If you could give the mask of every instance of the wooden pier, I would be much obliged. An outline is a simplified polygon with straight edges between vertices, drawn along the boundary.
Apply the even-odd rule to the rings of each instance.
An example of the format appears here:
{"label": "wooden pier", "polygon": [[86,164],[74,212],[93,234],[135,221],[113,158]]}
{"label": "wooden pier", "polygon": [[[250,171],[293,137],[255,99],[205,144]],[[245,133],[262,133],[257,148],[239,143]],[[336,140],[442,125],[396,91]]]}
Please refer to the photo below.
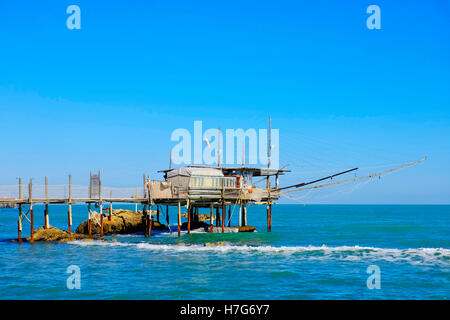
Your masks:
{"label": "wooden pier", "polygon": [[[105,188],[102,184],[100,173],[90,175],[90,186],[72,186],[72,175],[68,175],[68,184],[63,186],[50,186],[46,176],[44,185],[34,186],[31,178],[24,193],[22,178],[18,178],[18,184],[13,191],[11,185],[8,190],[12,197],[0,198],[0,205],[7,206],[14,206],[18,208],[18,240],[20,244],[22,238],[23,222],[28,221],[30,225],[30,240],[34,242],[34,205],[39,204],[45,205],[44,214],[44,229],[50,228],[50,204],[68,204],[67,221],[67,232],[72,233],[72,205],[79,203],[88,204],[89,236],[92,231],[92,204],[99,208],[101,229],[100,236],[103,237],[103,217],[111,219],[113,203],[125,203],[134,204],[137,213],[138,205],[142,205],[144,218],[146,222],[145,235],[150,237],[152,222],[152,208],[156,207],[158,221],[161,207],[165,207],[167,215],[170,207],[176,207],[178,212],[177,223],[179,237],[181,233],[181,206],[187,207],[187,233],[191,233],[191,226],[199,221],[199,208],[207,208],[210,218],[208,232],[231,230],[231,206],[239,206],[239,227],[247,227],[247,206],[250,204],[267,205],[267,231],[271,232],[271,212],[272,202],[279,199],[279,191],[270,187],[270,178],[273,177],[276,188],[278,188],[278,177],[289,171],[283,170],[239,167],[188,166],[174,169],[162,170],[165,180],[161,181],[152,181],[144,173],[141,187],[124,189],[116,188]],[[253,177],[261,177],[267,180],[267,188],[257,188],[252,181]],[[105,206],[108,206],[106,213],[104,215]],[[73,191],[74,187],[77,191],[75,196]],[[53,194],[48,196],[51,188]],[[135,190],[132,195],[130,190]],[[36,188],[40,191],[36,194]],[[28,210],[24,211],[26,205]]]}

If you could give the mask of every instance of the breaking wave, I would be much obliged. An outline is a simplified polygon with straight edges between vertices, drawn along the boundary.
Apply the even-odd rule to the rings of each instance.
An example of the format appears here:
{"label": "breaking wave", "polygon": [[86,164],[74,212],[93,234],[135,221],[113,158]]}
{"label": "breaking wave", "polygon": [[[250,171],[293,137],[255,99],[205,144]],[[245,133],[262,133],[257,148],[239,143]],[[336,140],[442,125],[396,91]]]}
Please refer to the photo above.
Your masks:
{"label": "breaking wave", "polygon": [[318,260],[334,259],[347,261],[376,260],[399,263],[405,263],[417,265],[438,265],[450,267],[450,249],[440,248],[414,248],[400,249],[353,246],[344,246],[330,247],[325,245],[319,246],[256,246],[225,244],[221,245],[211,244],[199,245],[201,244],[154,244],[143,242],[114,242],[92,241],[73,241],[67,243],[82,246],[132,247],[141,250],[158,251],[170,254],[183,253],[214,253],[218,254],[229,253],[236,253],[254,255],[279,255],[292,256],[299,259]]}

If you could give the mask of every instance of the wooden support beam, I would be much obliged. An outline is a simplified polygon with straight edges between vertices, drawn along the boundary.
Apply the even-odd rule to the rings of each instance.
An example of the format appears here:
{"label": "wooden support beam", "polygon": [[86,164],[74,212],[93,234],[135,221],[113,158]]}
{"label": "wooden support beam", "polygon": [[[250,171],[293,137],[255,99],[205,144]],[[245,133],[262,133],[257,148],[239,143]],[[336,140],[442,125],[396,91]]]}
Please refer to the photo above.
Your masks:
{"label": "wooden support beam", "polygon": [[[138,211],[138,204],[136,201],[135,206],[135,213],[139,212]],[[136,187],[136,193],[135,198],[138,199],[138,187]]]}
{"label": "wooden support beam", "polygon": [[29,192],[30,216],[30,235],[31,243],[35,242],[34,241],[34,215],[33,211],[32,194],[32,179],[30,179],[29,186]]}
{"label": "wooden support beam", "polygon": [[191,219],[192,211],[192,207],[189,203],[188,208],[188,234],[190,234]]}
{"label": "wooden support beam", "polygon": [[147,206],[144,202],[143,205],[143,211],[145,226],[144,232],[144,236],[147,237],[148,235],[147,236],[148,226],[148,221],[147,217],[148,215],[147,210]]}
{"label": "wooden support beam", "polygon": [[153,220],[151,214],[151,210],[150,209],[150,213],[148,216],[147,214],[148,224],[148,237],[151,237],[152,224]]}
{"label": "wooden support beam", "polygon": [[68,219],[68,231],[69,235],[71,233],[72,217],[72,189],[71,176],[69,173],[69,202]]}
{"label": "wooden support beam", "polygon": [[88,203],[88,232],[90,237],[92,234],[92,226],[91,209],[91,203]]}
{"label": "wooden support beam", "polygon": [[170,228],[169,223],[170,225],[169,218],[169,207],[170,206],[166,205],[166,222],[169,228]]}
{"label": "wooden support beam", "polygon": [[69,202],[68,218],[68,231],[69,235],[71,233],[72,217],[72,204],[70,203]]}
{"label": "wooden support beam", "polygon": [[271,204],[272,203],[268,202],[267,207],[267,231],[270,232],[271,232]]}
{"label": "wooden support beam", "polygon": [[[108,220],[111,221],[112,219],[113,206],[112,201],[110,201],[110,205],[109,212]],[[110,191],[110,199],[112,199],[112,191]]]}
{"label": "wooden support beam", "polygon": [[[49,228],[49,214],[48,210],[49,206],[48,207],[48,202],[45,203],[44,216],[44,228],[47,229]],[[48,200],[48,179],[46,175],[45,180],[45,199]]]}
{"label": "wooden support beam", "polygon": [[243,211],[242,222],[242,226],[247,226],[247,205],[245,201],[243,204],[243,209],[242,207]]}
{"label": "wooden support beam", "polygon": [[225,222],[226,216],[226,206],[224,201],[222,204],[222,233],[224,233]]}
{"label": "wooden support beam", "polygon": [[104,236],[104,232],[103,227],[104,229],[103,222],[103,215],[101,212],[100,219],[100,237],[103,238]]}
{"label": "wooden support beam", "polygon": [[31,243],[35,242],[34,241],[34,215],[32,207],[32,204],[30,204],[30,225],[31,233],[30,231],[31,235],[30,237],[31,239]]}
{"label": "wooden support beam", "polygon": [[210,225],[209,232],[213,232],[213,217],[214,211],[213,204],[211,204],[210,207]]}
{"label": "wooden support beam", "polygon": [[240,202],[239,207],[239,211],[238,226],[241,227],[242,225],[242,202]]}
{"label": "wooden support beam", "polygon": [[22,243],[22,239],[21,235],[22,231],[22,206],[23,205],[19,204],[19,211],[18,228],[18,243],[20,244]]}
{"label": "wooden support beam", "polygon": [[219,207],[217,204],[216,209],[216,213],[215,226],[217,227],[219,226],[218,222],[219,224],[219,217],[220,219],[219,215],[220,217],[219,211]]}
{"label": "wooden support beam", "polygon": [[179,200],[178,202],[178,235],[180,238],[181,230],[181,205]]}
{"label": "wooden support beam", "polygon": [[228,221],[227,219],[228,223],[228,227],[232,226],[231,225],[231,205],[229,205],[228,210]]}

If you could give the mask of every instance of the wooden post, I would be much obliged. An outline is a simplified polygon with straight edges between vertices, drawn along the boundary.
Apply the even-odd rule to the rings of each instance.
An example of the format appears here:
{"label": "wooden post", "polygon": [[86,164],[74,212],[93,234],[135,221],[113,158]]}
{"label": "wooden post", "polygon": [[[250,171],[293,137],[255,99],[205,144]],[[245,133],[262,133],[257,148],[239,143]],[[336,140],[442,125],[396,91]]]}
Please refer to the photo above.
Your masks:
{"label": "wooden post", "polygon": [[272,206],[271,208],[271,204],[269,201],[268,208],[268,232],[271,232],[271,212],[272,212],[271,210]]}
{"label": "wooden post", "polygon": [[34,241],[34,216],[33,212],[32,193],[32,179],[30,179],[29,188],[29,195],[30,213],[30,230],[31,236],[30,234],[31,243],[35,242]]}
{"label": "wooden post", "polygon": [[68,231],[69,235],[71,233],[72,217],[72,191],[71,176],[69,173],[69,203],[68,220]]}
{"label": "wooden post", "polygon": [[191,214],[192,208],[190,204],[188,206],[188,234],[190,234],[191,218],[191,216],[192,212]]}
{"label": "wooden post", "polygon": [[198,223],[198,213],[199,209],[198,207],[194,207],[193,214],[193,219],[194,225],[197,225]]}
{"label": "wooden post", "polygon": [[242,224],[243,226],[247,226],[247,205],[245,201],[243,204],[243,217],[242,217],[243,219]]}
{"label": "wooden post", "polygon": [[22,179],[20,178],[18,178],[19,182],[19,199],[22,199],[23,197],[23,192],[22,183]]}
{"label": "wooden post", "polygon": [[151,214],[151,209],[150,211],[150,215],[148,215],[149,222],[148,225],[148,236],[151,237],[152,224],[153,220]]}
{"label": "wooden post", "polygon": [[19,204],[19,212],[18,229],[18,243],[20,244],[22,243],[22,239],[21,235],[22,231],[22,206],[23,205]]}
{"label": "wooden post", "polygon": [[30,220],[31,236],[31,243],[35,242],[34,241],[34,216],[33,209],[33,205],[31,202],[30,207]]}
{"label": "wooden post", "polygon": [[242,202],[240,202],[239,207],[239,217],[238,226],[241,227],[242,225]]}
{"label": "wooden post", "polygon": [[[91,209],[91,202],[89,202],[88,205],[88,231],[90,237],[92,234],[92,226]],[[88,193],[90,201],[92,198],[92,174],[90,171],[90,184]]]}
{"label": "wooden post", "polygon": [[218,204],[216,207],[216,227],[219,227],[220,225],[220,208]]}
{"label": "wooden post", "polygon": [[232,226],[231,225],[231,205],[229,205],[228,214],[228,227]]}
{"label": "wooden post", "polygon": [[104,237],[103,226],[103,215],[101,212],[100,219],[100,227],[101,231],[100,229],[100,235],[102,239]]}
{"label": "wooden post", "polygon": [[88,231],[90,237],[92,234],[92,228],[91,211],[91,204],[89,201],[88,206]]}
{"label": "wooden post", "polygon": [[169,228],[170,228],[169,225],[170,224],[169,219],[169,207],[170,206],[166,205],[166,221]]}
{"label": "wooden post", "polygon": [[212,203],[210,206],[210,225],[209,232],[213,232],[213,216],[214,212],[213,205]]}
{"label": "wooden post", "polygon": [[103,203],[102,188],[102,184],[100,175],[100,171],[98,171],[99,189],[99,209],[101,224],[101,238],[103,238],[103,232],[104,234],[103,225]]}
{"label": "wooden post", "polygon": [[108,220],[111,221],[112,219],[113,206],[112,201],[112,191],[110,191],[110,204],[109,213]]}
{"label": "wooden post", "polygon": [[217,151],[218,155],[218,167],[220,167],[221,149],[220,151],[221,145],[220,141],[221,139],[221,129],[219,126],[218,131],[218,153]]}
{"label": "wooden post", "polygon": [[222,204],[222,233],[224,233],[225,222],[226,216],[226,206],[224,201]]}
{"label": "wooden post", "polygon": [[[19,211],[18,230],[18,243],[21,244],[22,240],[21,234],[22,232],[22,204],[19,204]],[[19,199],[21,199],[23,198],[22,185],[22,179],[20,178],[18,178],[19,182]]]}
{"label": "wooden post", "polygon": [[[138,211],[138,204],[136,201],[135,206],[135,213],[139,212]],[[138,199],[138,187],[136,187],[136,194],[135,198]]]}
{"label": "wooden post", "polygon": [[[267,210],[267,231],[271,233],[271,200],[270,187],[271,189],[270,181],[270,177],[268,174],[267,179],[267,191],[268,195]],[[269,134],[268,153],[268,169],[270,169],[271,159],[270,160],[271,154],[271,117],[269,117]]]}
{"label": "wooden post", "polygon": [[147,212],[147,206],[144,202],[142,205],[143,205],[143,211],[145,226],[144,232],[144,236],[147,237],[148,225],[148,221],[147,217],[148,213]]}
{"label": "wooden post", "polygon": [[44,215],[44,228],[47,229],[49,228],[49,224],[48,205],[48,179],[46,175],[45,180],[45,199],[47,200],[45,204]]}
{"label": "wooden post", "polygon": [[146,175],[144,172],[143,177],[143,196],[145,200],[146,197]]}
{"label": "wooden post", "polygon": [[181,205],[179,200],[178,202],[178,235],[180,238],[181,230]]}

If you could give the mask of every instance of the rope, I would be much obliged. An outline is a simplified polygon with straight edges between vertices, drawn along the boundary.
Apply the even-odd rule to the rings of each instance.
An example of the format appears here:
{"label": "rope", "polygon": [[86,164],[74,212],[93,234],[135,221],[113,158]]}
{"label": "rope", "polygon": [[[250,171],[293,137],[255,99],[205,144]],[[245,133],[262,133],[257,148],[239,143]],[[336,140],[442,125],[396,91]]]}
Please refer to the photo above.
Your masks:
{"label": "rope", "polygon": [[280,195],[281,194],[298,191],[303,190],[315,189],[320,188],[336,185],[349,182],[356,181],[363,179],[371,178],[392,172],[400,169],[406,167],[411,166],[426,160],[428,158],[426,157],[425,157],[421,159],[392,169],[384,171],[380,173],[373,174],[357,178],[345,180],[327,184],[309,187],[293,189],[294,190],[289,190],[280,192]]}

